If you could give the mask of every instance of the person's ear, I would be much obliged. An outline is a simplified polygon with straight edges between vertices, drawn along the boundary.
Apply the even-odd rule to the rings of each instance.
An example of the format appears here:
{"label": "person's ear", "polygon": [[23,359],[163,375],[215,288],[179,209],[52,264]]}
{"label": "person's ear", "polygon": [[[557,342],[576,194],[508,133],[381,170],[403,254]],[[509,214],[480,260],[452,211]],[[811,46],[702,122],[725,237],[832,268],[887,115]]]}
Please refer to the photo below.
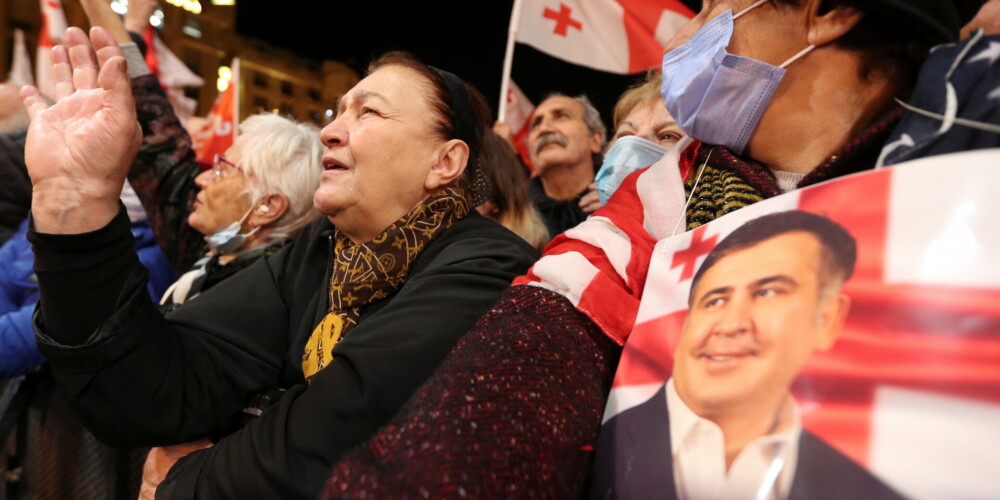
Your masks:
{"label": "person's ear", "polygon": [[261,227],[272,223],[278,220],[286,213],[289,208],[289,200],[285,195],[276,193],[269,193],[254,208],[248,220],[249,225],[253,227]]}
{"label": "person's ear", "polygon": [[590,149],[592,154],[597,154],[601,152],[603,140],[604,140],[604,132],[600,131],[595,131],[592,135],[590,139]]}
{"label": "person's ear", "polygon": [[850,308],[850,297],[847,295],[838,291],[837,294],[821,303],[820,317],[816,320],[819,322],[818,328],[820,333],[816,349],[820,351],[827,351],[834,345],[841,332]]}
{"label": "person's ear", "polygon": [[821,12],[823,0],[808,0],[806,7],[809,18],[807,38],[807,42],[818,47],[829,44],[844,36],[860,22],[863,16],[862,12],[856,8],[842,5]]}
{"label": "person's ear", "polygon": [[463,141],[456,139],[452,139],[443,144],[436,154],[436,158],[425,180],[425,190],[429,192],[452,183],[464,172],[469,161],[476,161],[470,158],[470,151],[468,145]]}

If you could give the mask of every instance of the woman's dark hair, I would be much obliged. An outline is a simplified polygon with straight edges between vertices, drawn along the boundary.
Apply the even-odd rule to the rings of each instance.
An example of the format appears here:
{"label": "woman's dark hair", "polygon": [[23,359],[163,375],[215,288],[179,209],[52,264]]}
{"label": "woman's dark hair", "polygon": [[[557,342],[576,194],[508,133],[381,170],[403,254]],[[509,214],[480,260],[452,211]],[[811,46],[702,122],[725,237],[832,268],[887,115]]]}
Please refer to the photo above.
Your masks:
{"label": "woman's dark hair", "polygon": [[483,143],[482,162],[483,173],[488,180],[490,188],[483,199],[484,203],[491,202],[493,211],[486,216],[498,222],[517,234],[541,251],[550,239],[548,232],[540,215],[534,207],[530,199],[528,174],[513,147],[502,138],[491,131],[485,134]]}
{"label": "woman's dark hair", "polygon": [[[434,133],[444,140],[459,139],[456,125],[458,121],[447,83],[441,71],[422,63],[411,54],[400,51],[386,53],[372,62],[367,69],[368,75],[385,66],[401,66],[417,72],[430,84],[427,98],[434,115],[433,120],[435,124]],[[469,106],[472,116],[467,117],[462,121],[472,126],[467,138],[461,138],[468,144],[470,152],[468,162],[465,172],[459,180],[459,185],[475,197],[482,197],[484,189],[476,181],[480,168],[483,136],[491,129],[491,115],[485,99],[477,89],[468,83],[462,82],[468,95]]]}
{"label": "woman's dark hair", "polygon": [[[859,77],[864,81],[870,81],[872,74],[883,75],[887,81],[896,86],[896,94],[901,97],[906,96],[911,92],[921,65],[929,52],[932,44],[920,35],[907,23],[875,11],[867,6],[865,0],[824,0],[820,8],[823,13],[838,7],[851,7],[863,12],[862,18],[856,26],[834,43],[837,47],[854,52],[860,55]],[[773,0],[776,4],[798,6],[802,0]]]}

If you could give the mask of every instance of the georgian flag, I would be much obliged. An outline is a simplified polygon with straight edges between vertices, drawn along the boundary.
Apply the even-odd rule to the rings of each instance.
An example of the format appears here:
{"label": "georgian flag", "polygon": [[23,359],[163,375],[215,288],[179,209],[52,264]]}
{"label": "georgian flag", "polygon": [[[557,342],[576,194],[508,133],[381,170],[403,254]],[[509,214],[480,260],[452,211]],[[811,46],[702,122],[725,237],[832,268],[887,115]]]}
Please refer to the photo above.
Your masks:
{"label": "georgian flag", "polygon": [[59,0],[40,0],[42,22],[40,30],[36,55],[36,72],[35,83],[41,94],[51,99],[55,98],[54,78],[52,73],[51,50],[56,45],[62,43],[67,24],[63,8]]}
{"label": "georgian flag", "polygon": [[535,106],[524,94],[518,86],[511,80],[507,91],[506,100],[506,113],[503,121],[510,126],[514,134],[514,146],[524,162],[533,170],[525,140],[530,127],[530,119],[533,113]]}
{"label": "georgian flag", "polygon": [[145,61],[150,70],[159,80],[163,89],[182,124],[187,128],[189,120],[193,117],[197,107],[197,101],[184,95],[182,88],[191,87],[200,87],[204,85],[204,80],[188,68],[166,45],[158,35],[154,27],[148,25],[143,34],[143,39],[147,47]]}
{"label": "georgian flag", "polygon": [[880,170],[861,173],[789,193],[754,204],[697,229],[659,242],[654,246],[635,325],[626,342],[606,410],[605,420],[650,398],[671,375],[673,354],[683,327],[690,285],[694,272],[714,245],[743,223],[769,213],[797,209],[821,214],[843,225],[858,241],[858,260],[854,274],[842,289],[853,300],[844,330],[831,351],[813,354],[792,390],[802,409],[804,427],[860,464],[905,496],[918,499],[953,498],[996,498],[1000,467],[1000,295],[1000,232],[994,218],[1000,211],[1000,201],[991,188],[1000,182],[1000,148],[931,157]]}
{"label": "georgian flag", "polygon": [[143,36],[147,41],[147,64],[164,86],[175,88],[200,87],[204,85],[204,80],[188,68],[166,45],[156,33],[153,27],[149,26]]}
{"label": "georgian flag", "polygon": [[612,73],[633,74],[658,66],[662,57],[662,46],[695,14],[679,0],[519,0],[520,6],[512,11],[521,14],[517,22],[517,41],[534,47],[553,56],[577,64]]}

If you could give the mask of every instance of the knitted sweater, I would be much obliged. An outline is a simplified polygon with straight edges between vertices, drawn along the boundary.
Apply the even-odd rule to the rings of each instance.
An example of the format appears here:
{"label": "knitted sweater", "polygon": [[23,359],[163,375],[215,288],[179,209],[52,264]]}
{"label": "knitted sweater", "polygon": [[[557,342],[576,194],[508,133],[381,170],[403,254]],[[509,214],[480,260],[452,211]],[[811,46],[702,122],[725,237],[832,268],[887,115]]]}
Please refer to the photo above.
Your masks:
{"label": "knitted sweater", "polygon": [[[704,145],[692,148],[689,157],[697,167],[692,168],[685,184],[685,196],[690,197],[694,193],[687,211],[687,229],[692,229],[746,206],[782,193],[774,174],[764,163],[737,156],[725,147]],[[827,180],[871,168],[876,162],[880,149],[895,125],[899,122],[904,110],[897,105],[893,105],[866,129],[813,169],[800,181],[797,187],[801,188]]]}
{"label": "knitted sweater", "polygon": [[532,286],[514,286],[502,294],[495,305],[455,348],[430,381],[420,389],[393,420],[372,439],[346,456],[336,467],[324,490],[323,498],[580,498],[587,491],[583,479],[591,463],[605,401],[621,349],[563,296]]}

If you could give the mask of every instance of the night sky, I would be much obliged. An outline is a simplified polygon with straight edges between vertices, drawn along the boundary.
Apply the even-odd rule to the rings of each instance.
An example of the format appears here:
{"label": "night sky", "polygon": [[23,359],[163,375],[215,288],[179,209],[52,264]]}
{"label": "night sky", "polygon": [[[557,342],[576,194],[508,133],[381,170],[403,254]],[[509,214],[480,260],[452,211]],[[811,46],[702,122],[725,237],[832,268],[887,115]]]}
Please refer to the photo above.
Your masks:
{"label": "night sky", "polygon": [[[390,50],[408,50],[426,63],[452,71],[475,85],[483,92],[495,113],[498,100],[504,52],[513,0],[465,0],[413,1],[400,3],[375,0],[342,1],[302,0],[291,2],[267,2],[258,0],[237,2],[237,30],[243,34],[292,51],[307,58],[340,60],[363,73],[364,67],[375,56]],[[537,104],[545,94],[556,90],[569,94],[587,93],[610,126],[611,110],[620,93],[642,75],[618,75],[600,72],[561,62],[525,45],[516,44],[512,74],[513,78],[529,98]]]}

